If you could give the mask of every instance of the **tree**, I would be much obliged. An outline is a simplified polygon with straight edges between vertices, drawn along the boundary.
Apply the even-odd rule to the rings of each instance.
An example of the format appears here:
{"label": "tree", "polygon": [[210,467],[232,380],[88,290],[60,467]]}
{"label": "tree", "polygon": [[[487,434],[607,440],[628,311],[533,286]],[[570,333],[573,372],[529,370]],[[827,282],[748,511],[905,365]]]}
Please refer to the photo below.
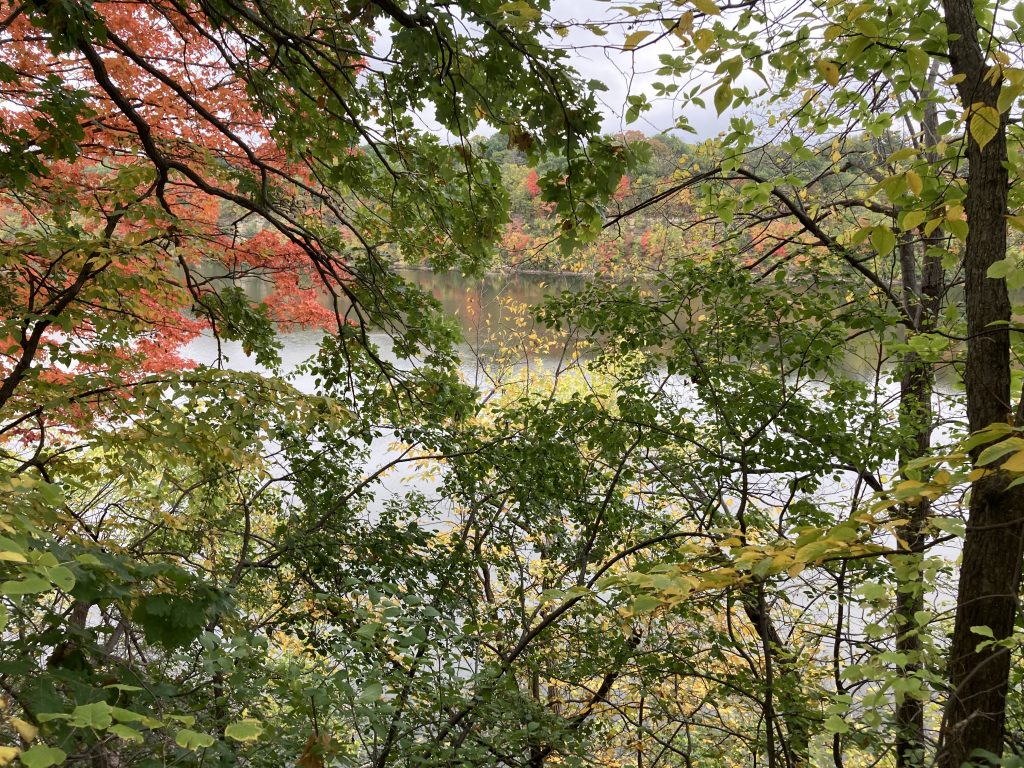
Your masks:
{"label": "tree", "polygon": [[[439,424],[455,418],[471,399],[454,372],[453,333],[434,301],[403,281],[389,266],[400,254],[426,254],[434,265],[477,269],[487,261],[507,219],[507,198],[495,168],[467,137],[484,119],[534,160],[556,150],[563,159],[565,183],[544,185],[568,243],[589,239],[625,167],[618,146],[594,136],[598,120],[593,99],[541,40],[539,15],[492,1],[416,11],[388,2],[355,5],[222,2],[13,4],[3,21],[0,193],[3,222],[0,385],[3,599],[5,730],[16,742],[0,750],[0,761],[42,766],[63,763],[156,765],[168,760],[229,762],[247,748],[253,762],[314,764],[343,749],[348,728],[375,721],[383,689],[435,655],[422,632],[454,596],[442,585],[436,607],[418,593],[431,582],[419,569],[430,539],[415,524],[416,503],[368,524],[369,489],[379,473],[360,476],[368,446],[383,428],[408,426],[414,413]],[[330,329],[310,372],[321,382],[318,394],[303,394],[281,378],[274,322]],[[240,345],[272,373],[267,378],[187,364],[184,345],[202,331]],[[350,632],[339,659],[362,654],[380,666],[339,677],[320,657],[295,654],[297,643],[318,647],[318,615]],[[371,641],[380,613],[401,604],[413,611],[398,625],[420,644],[403,664],[408,645]],[[390,333],[398,358],[426,358],[411,372],[384,360],[371,340],[371,327]],[[429,106],[453,144],[415,127],[414,115]],[[237,284],[243,280],[274,281],[267,302],[254,302]],[[281,730],[268,752],[252,748],[270,718]],[[373,757],[384,765],[394,742],[385,737]],[[387,52],[372,31],[387,26]],[[445,695],[455,696],[455,669]]]}
{"label": "tree", "polygon": [[[737,114],[720,144],[715,169],[684,175],[675,189],[701,188],[726,237],[738,230],[755,233],[782,218],[794,222],[796,235],[749,266],[757,271],[795,274],[808,253],[828,254],[866,282],[907,336],[883,338],[887,348],[900,354],[901,464],[908,465],[898,535],[905,556],[896,569],[898,675],[917,686],[896,709],[897,760],[904,766],[924,759],[922,633],[913,617],[924,614],[919,556],[930,544],[931,500],[965,479],[930,469],[934,367],[949,339],[964,338],[967,427],[979,437],[963,445],[980,467],[970,475],[970,506],[948,672],[950,685],[937,750],[941,765],[958,766],[967,759],[994,759],[1003,752],[1006,697],[1022,553],[1015,462],[999,463],[1020,447],[1014,436],[983,453],[984,445],[1013,434],[1018,425],[1010,392],[1012,315],[1003,277],[1015,274],[1014,260],[1007,260],[1007,216],[1018,204],[1008,197],[1018,167],[1006,148],[1020,91],[1018,21],[992,4],[960,3],[817,4],[777,16],[750,2],[723,6],[702,2],[675,4],[670,14],[638,6],[625,9],[631,30],[621,46],[627,52],[672,42],[672,52],[660,54],[664,82],[654,84],[653,93],[703,108],[704,94],[712,93],[716,111],[741,110],[765,98],[775,111],[767,128]],[[956,314],[943,311],[963,270],[965,330]],[[646,94],[631,94],[628,121],[651,107]],[[784,157],[760,139],[773,126]],[[993,632],[993,643],[980,641],[977,628]]]}

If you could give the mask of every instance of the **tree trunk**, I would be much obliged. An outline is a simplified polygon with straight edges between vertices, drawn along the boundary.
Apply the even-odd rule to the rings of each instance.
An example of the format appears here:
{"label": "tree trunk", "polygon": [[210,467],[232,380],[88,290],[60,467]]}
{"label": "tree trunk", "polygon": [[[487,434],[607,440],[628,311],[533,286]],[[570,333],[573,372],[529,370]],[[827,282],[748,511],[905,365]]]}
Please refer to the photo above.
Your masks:
{"label": "tree trunk", "polygon": [[[923,643],[915,614],[924,609],[924,587],[921,577],[922,552],[927,541],[926,527],[930,510],[930,501],[924,499],[913,505],[904,505],[901,516],[908,521],[897,530],[900,549],[907,553],[895,563],[898,569],[896,580],[896,650],[908,660],[897,673],[904,677],[916,677],[922,666]],[[921,359],[917,353],[910,352],[903,358],[899,410],[901,432],[907,436],[898,458],[902,466],[930,453],[933,422],[934,371],[931,364]],[[940,306],[944,279],[941,258],[928,255],[928,247],[935,237],[922,240],[920,258],[912,240],[907,235],[901,244],[902,295],[915,331],[924,334],[934,328]],[[896,708],[896,755],[898,768],[909,768],[923,764],[925,742],[924,703],[921,698],[906,695]],[[925,146],[933,147],[935,139],[928,127],[933,121],[934,105],[930,105],[925,120]]]}
{"label": "tree trunk", "polygon": [[[897,530],[900,549],[907,553],[896,562],[896,650],[908,660],[896,673],[906,678],[915,677],[921,667],[923,645],[915,613],[924,610],[924,586],[921,579],[921,553],[927,537],[925,531],[931,505],[925,498],[914,505],[905,505],[901,516],[908,521]],[[931,366],[921,361],[916,354],[910,353],[904,361],[905,370],[901,384],[900,413],[901,425],[911,429],[911,436],[899,459],[901,465],[924,454],[930,449],[933,379]],[[896,755],[898,768],[923,765],[924,739],[924,713],[923,700],[905,694],[896,711]]]}
{"label": "tree trunk", "polygon": [[[1001,756],[1003,749],[1007,686],[1011,660],[1008,650],[990,647],[977,651],[980,638],[971,627],[988,626],[996,640],[1007,637],[1013,630],[1021,570],[1024,487],[1006,489],[1010,478],[998,471],[973,482],[958,591],[958,599],[949,670],[951,689],[940,734],[939,768],[957,768],[979,749]],[[1006,257],[1006,215],[1008,184],[1005,117],[995,135],[983,150],[973,138],[968,139],[968,171],[966,209],[969,231],[964,255],[965,293],[968,335],[965,379],[969,427],[973,432],[994,423],[1011,420],[1009,332],[1010,308],[1005,281],[987,278],[988,266]],[[972,0],[943,0],[943,7],[950,39],[950,55],[954,73],[964,76],[958,87],[963,106],[995,106],[1001,84],[985,78],[989,69],[979,42]]]}

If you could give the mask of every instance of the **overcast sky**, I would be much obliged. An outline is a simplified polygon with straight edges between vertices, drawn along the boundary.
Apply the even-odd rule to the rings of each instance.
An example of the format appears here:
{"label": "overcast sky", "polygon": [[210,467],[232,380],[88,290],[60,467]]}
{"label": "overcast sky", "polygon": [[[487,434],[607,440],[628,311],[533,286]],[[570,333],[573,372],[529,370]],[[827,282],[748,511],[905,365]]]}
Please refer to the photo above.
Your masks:
{"label": "overcast sky", "polygon": [[[652,84],[657,81],[666,79],[655,74],[660,65],[659,55],[673,52],[672,37],[642,47],[627,53],[621,50],[623,39],[633,29],[628,26],[626,17],[619,13],[615,24],[606,23],[615,10],[611,3],[598,0],[552,0],[551,18],[561,21],[586,22],[605,20],[603,28],[609,30],[606,37],[598,37],[578,24],[569,25],[569,35],[563,38],[552,35],[551,43],[567,49],[573,66],[587,79],[597,79],[606,84],[609,90],[597,95],[604,114],[604,129],[610,133],[634,128],[650,135],[674,126],[681,108],[667,99],[655,99]],[[708,108],[703,110],[691,105],[684,113],[700,139],[711,137],[728,128],[728,112],[721,117],[717,116],[708,93]],[[623,117],[626,111],[626,97],[631,93],[646,93],[653,107],[633,124],[627,125]],[[694,138],[694,134],[683,134],[683,138]]]}

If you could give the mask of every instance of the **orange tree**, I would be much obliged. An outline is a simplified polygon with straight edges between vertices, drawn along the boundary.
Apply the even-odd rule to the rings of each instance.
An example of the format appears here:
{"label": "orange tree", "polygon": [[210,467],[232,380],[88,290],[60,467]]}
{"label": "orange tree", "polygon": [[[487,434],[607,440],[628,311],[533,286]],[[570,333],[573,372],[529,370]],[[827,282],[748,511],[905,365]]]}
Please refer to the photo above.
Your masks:
{"label": "orange tree", "polygon": [[[5,5],[0,56],[0,489],[2,763],[99,765],[236,762],[321,765],[327,751],[387,763],[396,743],[385,735],[352,747],[351,738],[366,736],[390,674],[399,686],[410,670],[437,658],[420,632],[440,613],[426,593],[431,587],[453,599],[444,582],[416,570],[417,558],[433,556],[412,503],[402,515],[366,510],[373,482],[361,470],[369,442],[385,427],[406,424],[421,411],[440,424],[460,413],[470,396],[454,376],[453,332],[433,300],[408,286],[388,266],[399,254],[472,269],[485,263],[507,220],[507,200],[495,168],[466,138],[482,120],[506,133],[510,144],[535,157],[557,150],[566,173],[543,191],[560,215],[565,242],[590,239],[599,223],[600,201],[614,192],[624,170],[619,147],[593,137],[598,121],[594,101],[543,40],[538,11],[527,3],[467,2],[441,8],[407,7],[389,0],[362,4],[268,2],[30,2]],[[281,377],[274,323],[327,329],[321,355],[309,367],[319,393],[304,395]],[[370,639],[382,596],[409,608],[387,642],[373,643],[373,663],[347,665],[359,648],[302,655],[327,646],[310,621],[325,614],[355,644]],[[239,342],[271,375],[244,374],[190,363],[184,345],[201,333]],[[369,337],[375,327],[392,335],[396,357],[423,361],[411,372],[384,359]],[[267,301],[255,302],[240,287],[244,279],[272,285]],[[417,114],[429,111],[452,143],[417,128]],[[276,738],[260,737],[273,718]]]}

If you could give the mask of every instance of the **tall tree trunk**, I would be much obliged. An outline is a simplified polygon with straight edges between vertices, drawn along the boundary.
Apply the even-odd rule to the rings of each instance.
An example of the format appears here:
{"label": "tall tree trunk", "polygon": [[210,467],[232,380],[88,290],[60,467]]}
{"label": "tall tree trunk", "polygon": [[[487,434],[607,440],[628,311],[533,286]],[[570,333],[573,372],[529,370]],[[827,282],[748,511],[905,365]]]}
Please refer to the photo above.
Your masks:
{"label": "tall tree trunk", "polygon": [[[900,549],[905,552],[896,562],[896,651],[908,660],[897,673],[905,677],[914,677],[921,668],[922,642],[916,614],[924,609],[924,589],[921,578],[921,553],[926,540],[925,529],[929,513],[929,501],[923,499],[916,504],[903,506],[902,516],[907,522],[897,530]],[[924,454],[930,449],[932,377],[931,368],[912,352],[904,362],[905,369],[901,384],[900,409],[900,424],[910,429],[911,434],[899,458],[901,465]],[[898,768],[921,765],[924,747],[924,703],[918,698],[905,694],[896,711],[896,755]]]}
{"label": "tall tree trunk", "polygon": [[[929,500],[923,499],[917,503],[905,505],[901,515],[907,522],[896,530],[900,549],[906,553],[896,563],[896,651],[908,660],[898,673],[907,678],[916,677],[922,666],[923,645],[916,615],[924,609],[924,587],[921,577],[922,553],[927,540],[926,527],[930,510]],[[900,426],[906,440],[900,452],[899,461],[902,465],[930,453],[933,422],[934,371],[931,364],[921,359],[917,353],[909,351],[903,359],[899,408]],[[940,258],[928,255],[929,237],[921,242],[921,258],[908,233],[901,245],[902,294],[915,331],[925,334],[934,328],[940,304],[944,277]],[[923,764],[925,743],[924,704],[922,698],[906,695],[896,708],[896,755],[898,768],[909,768]],[[927,117],[924,142],[930,146],[933,139],[929,134]]]}
{"label": "tall tree trunk", "polygon": [[[996,640],[1007,637],[1013,630],[1021,570],[1024,488],[1007,489],[1009,477],[997,471],[973,483],[960,575],[954,633],[950,655],[950,692],[940,736],[939,768],[957,768],[978,749],[1002,755],[1010,655],[1006,649],[991,647],[976,651],[980,638],[971,628],[975,626],[988,626]],[[1001,118],[998,132],[982,150],[973,138],[968,138],[968,171],[966,208],[969,230],[964,257],[966,311],[968,336],[965,379],[969,428],[974,431],[1011,418],[1009,334],[1010,307],[1005,281],[987,278],[988,266],[1006,257],[1006,215],[1008,184],[1005,118]],[[979,41],[972,0],[943,0],[953,71],[964,78],[957,86],[964,106],[996,106],[1000,83],[985,79],[989,69]]]}

